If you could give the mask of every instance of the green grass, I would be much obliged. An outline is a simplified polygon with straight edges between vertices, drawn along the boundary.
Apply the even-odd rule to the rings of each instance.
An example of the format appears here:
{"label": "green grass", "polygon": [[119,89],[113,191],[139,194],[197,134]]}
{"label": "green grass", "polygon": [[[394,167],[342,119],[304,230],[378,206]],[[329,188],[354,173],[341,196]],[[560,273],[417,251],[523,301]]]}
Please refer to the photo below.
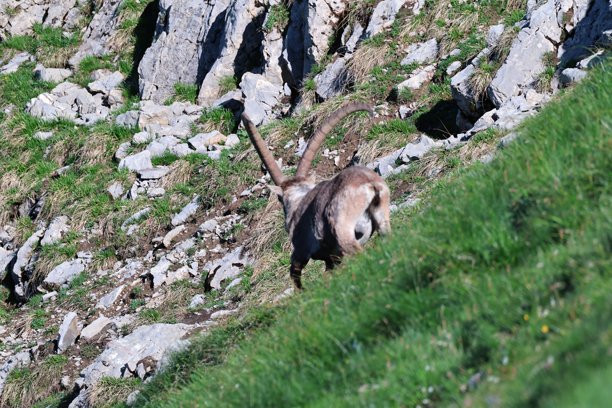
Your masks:
{"label": "green grass", "polygon": [[268,11],[267,17],[263,27],[264,30],[268,32],[275,28],[276,28],[282,31],[287,25],[289,21],[290,13],[288,6],[283,2],[275,5],[272,5]]}
{"label": "green grass", "polygon": [[[394,235],[346,262],[333,278],[310,283],[307,290],[271,316],[265,306],[195,341],[191,349],[175,356],[174,364],[145,388],[138,406],[371,406],[462,405],[465,397],[482,407],[493,398],[502,406],[555,406],[555,395],[601,402],[610,393],[594,373],[609,378],[612,359],[608,352],[612,330],[612,283],[610,279],[612,242],[610,135],[612,100],[612,76],[601,70],[525,125],[520,138],[489,165],[477,164],[450,177],[432,189],[429,207],[412,217],[400,214],[394,220]],[[479,371],[498,381],[467,382]]]}

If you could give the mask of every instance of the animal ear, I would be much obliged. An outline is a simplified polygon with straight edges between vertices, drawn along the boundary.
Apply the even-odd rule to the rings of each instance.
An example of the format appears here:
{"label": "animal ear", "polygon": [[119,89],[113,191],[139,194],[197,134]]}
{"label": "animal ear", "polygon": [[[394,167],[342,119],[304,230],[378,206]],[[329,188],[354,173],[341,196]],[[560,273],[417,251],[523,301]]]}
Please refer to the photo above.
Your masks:
{"label": "animal ear", "polygon": [[280,197],[283,197],[283,192],[282,188],[276,185],[268,185],[268,187],[272,193],[273,193]]}

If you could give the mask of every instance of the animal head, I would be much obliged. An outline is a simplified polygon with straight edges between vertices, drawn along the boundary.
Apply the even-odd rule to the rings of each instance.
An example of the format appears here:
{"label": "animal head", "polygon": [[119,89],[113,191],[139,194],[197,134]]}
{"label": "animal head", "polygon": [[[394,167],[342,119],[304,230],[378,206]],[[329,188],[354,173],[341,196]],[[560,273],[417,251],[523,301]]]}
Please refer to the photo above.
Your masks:
{"label": "animal head", "polygon": [[244,112],[242,116],[242,120],[252,143],[264,165],[268,171],[275,185],[270,186],[270,190],[278,196],[283,206],[286,218],[294,210],[305,195],[316,186],[315,177],[308,174],[312,163],[318,150],[328,133],[346,116],[357,111],[367,111],[372,115],[372,110],[369,105],[362,103],[350,103],[344,105],[325,120],[310,139],[302,157],[299,162],[295,176],[287,178],[283,175],[272,154],[261,137],[256,127]]}

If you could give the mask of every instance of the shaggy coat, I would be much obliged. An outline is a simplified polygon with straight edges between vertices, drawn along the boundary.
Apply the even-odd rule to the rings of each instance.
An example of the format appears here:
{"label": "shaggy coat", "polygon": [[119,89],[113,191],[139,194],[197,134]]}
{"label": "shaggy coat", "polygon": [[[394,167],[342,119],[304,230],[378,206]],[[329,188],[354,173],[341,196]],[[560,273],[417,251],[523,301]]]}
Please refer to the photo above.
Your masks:
{"label": "shaggy coat", "polygon": [[390,198],[389,190],[383,179],[373,171],[363,166],[347,167],[332,179],[316,183],[313,178],[306,175],[320,145],[333,126],[350,113],[361,110],[371,111],[369,107],[363,104],[347,104],[327,119],[311,139],[298,166],[296,177],[285,179],[267,147],[249,118],[243,113],[242,119],[253,144],[276,185],[269,188],[279,196],[283,205],[285,216],[285,226],[293,245],[291,260],[290,275],[296,287],[301,290],[301,271],[311,259],[326,261],[326,269],[333,269],[345,255],[351,255],[359,252],[375,230],[384,235],[390,232],[389,210]]}

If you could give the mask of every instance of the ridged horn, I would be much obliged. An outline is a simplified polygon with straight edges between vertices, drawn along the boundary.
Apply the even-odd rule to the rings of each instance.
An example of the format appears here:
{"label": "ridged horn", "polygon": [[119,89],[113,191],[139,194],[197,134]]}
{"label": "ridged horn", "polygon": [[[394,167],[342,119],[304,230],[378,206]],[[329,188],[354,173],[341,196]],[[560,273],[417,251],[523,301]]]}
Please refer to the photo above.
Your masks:
{"label": "ridged horn", "polygon": [[352,113],[358,111],[367,111],[373,114],[372,108],[368,104],[362,103],[350,103],[343,106],[326,119],[320,126],[310,140],[297,168],[296,177],[305,177],[309,170],[312,162],[325,137],[343,118]]}
{"label": "ridged horn", "polygon": [[284,177],[273,156],[266,144],[257,130],[257,128],[244,112],[241,117],[244,125],[251,141],[261,160],[268,171],[274,183],[279,186],[284,182]]}

